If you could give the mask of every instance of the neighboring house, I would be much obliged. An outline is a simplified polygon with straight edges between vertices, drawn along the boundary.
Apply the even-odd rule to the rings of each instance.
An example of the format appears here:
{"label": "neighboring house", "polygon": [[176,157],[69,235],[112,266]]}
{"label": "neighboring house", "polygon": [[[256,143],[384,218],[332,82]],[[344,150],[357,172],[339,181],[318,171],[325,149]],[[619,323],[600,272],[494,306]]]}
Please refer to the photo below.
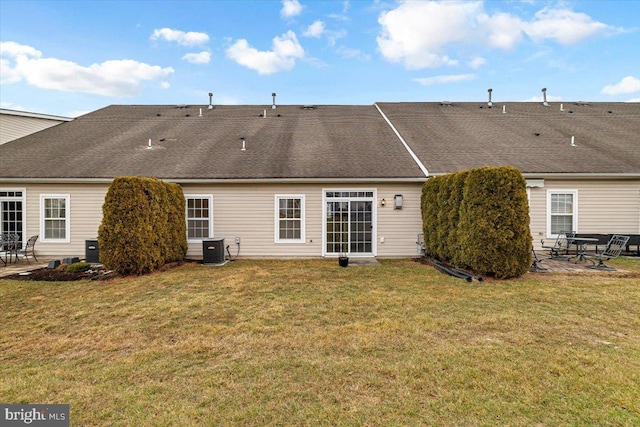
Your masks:
{"label": "neighboring house", "polygon": [[430,176],[488,165],[509,165],[518,168],[527,179],[531,220],[530,226],[535,245],[539,247],[541,239],[553,239],[561,230],[574,230],[579,233],[617,233],[640,234],[640,103],[598,103],[576,102],[547,105],[540,103],[495,103],[491,106],[479,103],[382,103],[378,105],[428,170]]}
{"label": "neighboring house", "polygon": [[519,168],[527,178],[531,207],[531,228],[536,244],[567,226],[581,232],[640,232],[640,104],[569,104],[548,106],[532,103],[507,103],[505,108],[479,103],[381,103],[368,106],[227,106],[110,106],[63,124],[0,146],[0,229],[22,230],[23,236],[39,234],[38,253],[53,256],[83,255],[86,240],[95,238],[102,216],[101,208],[110,182],[117,176],[151,176],[181,184],[187,200],[186,223],[188,227],[189,257],[202,257],[202,238],[223,237],[235,256],[236,238],[240,238],[240,256],[263,257],[298,256],[302,257],[335,256],[344,251],[351,256],[403,257],[417,255],[416,239],[422,228],[420,201],[422,185],[430,176],[486,165],[511,165]]}
{"label": "neighboring house", "polygon": [[0,145],[5,143],[22,137],[48,128],[72,120],[71,118],[35,113],[5,109],[0,109]]}

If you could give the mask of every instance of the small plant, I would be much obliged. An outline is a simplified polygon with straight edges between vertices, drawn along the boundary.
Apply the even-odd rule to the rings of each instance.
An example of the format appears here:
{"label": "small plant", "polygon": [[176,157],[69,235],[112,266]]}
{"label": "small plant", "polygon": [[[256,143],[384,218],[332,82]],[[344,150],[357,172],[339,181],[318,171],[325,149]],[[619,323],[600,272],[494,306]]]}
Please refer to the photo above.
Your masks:
{"label": "small plant", "polygon": [[84,262],[79,262],[69,265],[65,270],[69,273],[78,273],[86,271],[90,269],[91,268],[91,264]]}

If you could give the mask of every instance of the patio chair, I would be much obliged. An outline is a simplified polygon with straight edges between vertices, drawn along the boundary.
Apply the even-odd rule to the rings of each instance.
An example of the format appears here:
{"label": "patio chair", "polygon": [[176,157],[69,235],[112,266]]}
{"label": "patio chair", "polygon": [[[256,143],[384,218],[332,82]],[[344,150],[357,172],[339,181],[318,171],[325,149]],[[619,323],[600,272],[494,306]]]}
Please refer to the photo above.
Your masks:
{"label": "patio chair", "polygon": [[17,254],[20,238],[19,234],[11,233],[6,233],[2,235],[2,242],[0,242],[1,250],[5,257],[4,260],[6,266],[7,263],[11,263],[14,255],[16,256],[16,262],[17,260]]}
{"label": "patio chair", "polygon": [[7,234],[1,233],[0,234],[0,261],[2,261],[6,267],[7,263],[11,261],[9,257],[11,253],[9,249],[9,239]]}
{"label": "patio chair", "polygon": [[532,263],[530,267],[529,271],[534,272],[536,272],[547,271],[548,269],[541,267],[540,264],[543,260],[551,258],[551,256],[542,257],[538,257],[538,256],[534,248],[532,247],[531,252],[532,250]]}
{"label": "patio chair", "polygon": [[543,249],[549,250],[549,258],[554,259],[564,259],[568,254],[568,252],[576,233],[575,231],[560,231],[555,241],[553,246],[549,246],[544,244],[544,240],[541,240],[541,244]]}
{"label": "patio chair", "polygon": [[35,235],[36,236],[31,236],[27,241],[24,248],[17,251],[16,254],[16,259],[18,255],[18,254],[23,255],[30,265],[29,256],[30,253],[37,263],[39,261],[35,255],[35,244],[39,236]]}
{"label": "patio chair", "polygon": [[[609,241],[605,249],[601,252],[597,252],[593,255],[586,255],[586,258],[594,264],[587,267],[589,268],[598,269],[598,270],[615,271],[616,269],[605,265],[603,260],[608,260],[616,258],[620,255],[623,249],[625,248],[630,236],[617,235],[613,235]],[[595,260],[599,262],[596,264]]]}

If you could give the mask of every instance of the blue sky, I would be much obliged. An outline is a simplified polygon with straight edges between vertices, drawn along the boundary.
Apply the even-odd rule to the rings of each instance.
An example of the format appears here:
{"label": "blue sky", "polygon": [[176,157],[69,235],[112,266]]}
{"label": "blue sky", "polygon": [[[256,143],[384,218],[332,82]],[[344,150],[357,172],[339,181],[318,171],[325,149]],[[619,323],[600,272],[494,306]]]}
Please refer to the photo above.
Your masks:
{"label": "blue sky", "polygon": [[214,104],[271,104],[271,93],[276,91],[278,104],[372,104],[378,101],[485,101],[488,87],[493,89],[493,101],[541,101],[541,88],[546,87],[549,101],[640,101],[640,0],[570,1],[325,1],[295,0],[273,1],[28,1],[0,0],[0,106],[4,108],[73,117],[113,104],[207,104],[212,91]]}

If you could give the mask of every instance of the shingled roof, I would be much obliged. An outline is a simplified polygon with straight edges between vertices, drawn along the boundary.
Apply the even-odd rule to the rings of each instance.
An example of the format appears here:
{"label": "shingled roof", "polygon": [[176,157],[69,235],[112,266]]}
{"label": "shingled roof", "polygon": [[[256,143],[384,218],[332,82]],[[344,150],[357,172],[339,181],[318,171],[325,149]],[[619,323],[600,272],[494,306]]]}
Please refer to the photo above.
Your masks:
{"label": "shingled roof", "polygon": [[425,166],[430,175],[446,173],[482,166],[515,166],[523,173],[540,174],[573,174],[640,175],[640,103],[597,103],[575,102],[545,106],[541,103],[494,103],[492,107],[485,103],[444,103],[381,103],[377,104]]}
{"label": "shingled roof", "polygon": [[[95,179],[137,175],[179,180],[324,179],[358,179],[425,180],[424,174],[374,106],[279,106],[273,111],[270,106],[215,106],[212,110],[206,106],[132,106],[114,105],[80,117],[71,122],[16,140],[0,147],[0,177],[11,178],[73,179]],[[241,137],[245,139],[246,151],[242,151]],[[150,138],[152,149],[147,149]]]}
{"label": "shingled roof", "polygon": [[[530,175],[561,174],[568,176],[623,176],[640,177],[640,103],[568,103],[545,106],[540,103],[495,103],[491,109],[486,103],[455,103],[380,103],[370,106],[343,106],[335,105],[303,106],[283,105],[274,110],[269,106],[176,106],[160,105],[150,106],[114,105],[0,146],[0,179],[60,180],[107,179],[125,175],[150,176],[181,181],[194,180],[397,180],[422,181],[426,176],[411,155],[417,156],[430,175],[454,172],[475,167],[511,165]],[[241,152],[243,136],[247,150]]]}

